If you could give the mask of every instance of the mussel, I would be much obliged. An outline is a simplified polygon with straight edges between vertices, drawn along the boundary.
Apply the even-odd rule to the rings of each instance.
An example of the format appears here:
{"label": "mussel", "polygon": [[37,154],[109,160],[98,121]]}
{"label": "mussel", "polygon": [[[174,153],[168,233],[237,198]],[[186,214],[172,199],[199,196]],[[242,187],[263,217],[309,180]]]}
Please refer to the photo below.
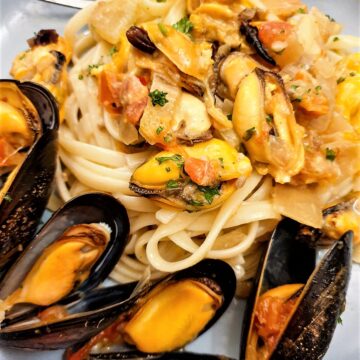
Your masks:
{"label": "mussel", "polygon": [[340,235],[347,231],[353,230],[354,235],[354,239],[353,241],[354,245],[360,243],[360,212],[357,207],[360,202],[360,193],[352,193],[334,205],[326,207],[323,211],[323,223],[321,229],[314,228],[306,225],[301,225],[297,236],[298,240],[306,243],[312,247],[321,247],[330,245],[336,241]]}
{"label": "mussel", "polygon": [[[114,198],[106,194],[94,193],[80,196],[69,202],[56,212],[9,270],[0,285],[0,298],[2,302],[0,309],[8,312],[7,317],[1,325],[5,326],[14,317],[32,315],[34,310],[29,311],[28,307],[24,309],[16,305],[25,304],[36,305],[36,312],[40,311],[39,307],[43,308],[57,303],[61,300],[66,303],[80,297],[85,293],[98,286],[109,274],[119,259],[126,244],[129,231],[129,222],[125,208]],[[46,320],[46,314],[42,313],[42,320]],[[53,312],[47,309],[48,314]]]}
{"label": "mussel", "polygon": [[[93,345],[106,340],[106,335],[112,334],[112,341],[121,336],[118,330],[118,325],[127,326],[127,338],[130,343],[139,341],[145,343],[144,348],[149,352],[154,351],[146,345],[150,337],[161,337],[161,341],[154,342],[171,350],[183,346],[184,342],[190,341],[200,333],[212,326],[228,307],[235,293],[236,279],[232,268],[224,262],[217,260],[204,260],[193,267],[169,276],[155,284],[149,284],[130,296],[134,288],[134,284],[126,285],[124,292],[118,286],[114,292],[112,288],[96,290],[84,294],[84,299],[79,299],[75,308],[71,309],[71,304],[65,305],[63,309],[66,314],[64,318],[47,321],[42,321],[35,317],[4,326],[0,331],[0,344],[4,346],[37,349],[54,349],[65,348],[89,340],[92,336],[96,336],[75,352],[68,350],[67,355],[69,359],[79,358],[79,354],[84,354],[83,359]],[[143,316],[145,310],[150,312],[153,321],[149,322]],[[179,319],[181,325],[179,329],[168,326]],[[138,335],[142,333],[141,323],[144,319],[144,330],[149,330],[144,337]],[[188,303],[187,295],[191,297],[195,303]],[[174,312],[174,307],[178,307],[179,312]],[[161,317],[154,319],[155,313]],[[114,297],[118,296],[117,303]]]}
{"label": "mussel", "polygon": [[[113,310],[118,311],[118,316],[112,319],[111,325],[105,328],[101,327],[103,331],[94,337],[86,344],[66,352],[66,360],[87,359],[92,347],[107,346],[126,343],[150,357],[150,353],[156,355],[173,351],[182,347],[192,340],[215,323],[229,305],[235,293],[236,281],[234,273],[230,266],[220,260],[203,260],[199,264],[170,276],[153,285],[147,287],[131,298],[115,306]],[[136,352],[127,352],[119,356],[124,359],[141,353]],[[109,309],[105,309],[101,311],[106,319]]]}
{"label": "mussel", "polygon": [[4,158],[0,158],[0,173],[2,182],[0,196],[0,274],[26,245],[33,237],[50,194],[56,166],[58,117],[58,112],[55,99],[47,90],[36,84],[29,82],[22,83],[10,80],[0,80],[0,140],[2,148],[10,150],[9,155]]}
{"label": "mussel", "polygon": [[234,105],[233,120],[234,129],[241,138],[258,172],[262,174],[271,174],[277,182],[282,183],[290,182],[292,176],[299,173],[304,165],[304,147],[303,143],[304,129],[296,123],[294,112],[280,76],[272,72],[257,68],[242,80],[239,86]]}
{"label": "mussel", "polygon": [[252,169],[249,159],[244,155],[238,152],[223,140],[213,139],[190,147],[182,146],[172,150],[160,152],[134,171],[129,187],[135,192],[141,195],[146,196],[169,206],[194,211],[217,206],[227,199],[236,188],[236,179],[245,178],[250,175]]}
{"label": "mussel", "polygon": [[344,234],[325,255],[316,267],[316,250],[296,240],[296,236],[300,224],[286,218],[278,226],[271,239],[259,280],[258,288],[253,300],[249,302],[250,310],[248,310],[249,318],[245,324],[243,336],[244,341],[239,359],[253,360],[281,359],[304,360],[322,359],[330,343],[339,317],[344,308],[347,286],[350,278],[351,260],[351,246],[353,235],[351,231]]}

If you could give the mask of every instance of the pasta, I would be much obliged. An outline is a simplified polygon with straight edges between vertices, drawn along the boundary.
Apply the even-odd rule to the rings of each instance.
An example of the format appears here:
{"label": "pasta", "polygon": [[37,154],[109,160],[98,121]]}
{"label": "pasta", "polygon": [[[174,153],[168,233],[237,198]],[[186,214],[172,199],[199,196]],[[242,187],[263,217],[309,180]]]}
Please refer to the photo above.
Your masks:
{"label": "pasta", "polygon": [[[340,26],[327,18],[315,8],[309,10],[299,0],[282,7],[281,1],[200,1],[170,0],[159,2],[152,0],[123,1],[107,0],[93,3],[76,14],[69,22],[65,30],[65,39],[72,47],[72,65],[68,73],[70,91],[64,105],[64,115],[60,130],[60,158],[56,177],[57,195],[63,202],[82,193],[95,190],[112,193],[128,209],[131,225],[131,236],[123,256],[112,273],[112,278],[120,282],[139,280],[146,276],[153,278],[191,266],[207,257],[225,260],[233,266],[240,284],[254,276],[259,258],[260,244],[284,214],[310,226],[321,227],[321,209],[353,192],[360,191],[360,163],[359,118],[359,104],[346,114],[347,106],[341,96],[360,76],[360,60],[348,51],[359,44],[358,38],[339,34]],[[161,157],[185,157],[185,169],[189,174],[187,157],[202,147],[195,142],[206,138],[210,134],[239,150],[243,141],[251,161],[252,171],[245,170],[247,158],[243,153],[237,160],[242,167],[236,184],[233,177],[225,180],[232,189],[226,199],[215,205],[193,208],[168,207],[160,199],[142,198],[129,186],[140,166],[150,161],[161,163]],[[278,66],[276,70],[283,80],[273,75],[238,31],[238,13],[243,15],[242,31],[244,35],[252,15],[245,14],[256,7],[258,32],[261,41]],[[266,102],[266,122],[270,136],[266,141],[258,136],[256,124],[251,122],[258,109],[250,116],[245,99],[250,87],[259,79],[267,84],[264,91]],[[178,135],[184,127],[185,141],[196,139],[190,146],[183,146],[180,153],[162,154],[156,146],[141,146],[144,139],[151,145],[158,144],[165,151],[178,146],[173,133],[163,137],[158,135],[168,130],[162,119],[167,114],[179,113],[177,105],[184,101]],[[130,97],[129,103],[121,103],[122,109],[134,105],[132,112],[119,112],[101,99],[114,71],[122,78],[120,84],[127,83],[124,97]],[[149,41],[159,49],[153,56],[143,53],[128,43],[125,33],[134,24],[147,31]],[[136,117],[144,85],[146,90],[141,124]],[[156,100],[148,99],[148,86],[152,94],[163,88],[166,97],[158,91]],[[215,190],[209,203],[221,196],[221,190]],[[197,181],[201,192],[210,187]],[[211,42],[220,49],[211,55]],[[187,99],[182,88],[193,94]],[[188,121],[187,108],[194,109]],[[270,155],[263,155],[268,146]],[[178,170],[167,168],[167,173]],[[194,97],[201,100],[197,106]],[[192,199],[192,206],[199,206]],[[214,83],[222,85],[214,89]]]}

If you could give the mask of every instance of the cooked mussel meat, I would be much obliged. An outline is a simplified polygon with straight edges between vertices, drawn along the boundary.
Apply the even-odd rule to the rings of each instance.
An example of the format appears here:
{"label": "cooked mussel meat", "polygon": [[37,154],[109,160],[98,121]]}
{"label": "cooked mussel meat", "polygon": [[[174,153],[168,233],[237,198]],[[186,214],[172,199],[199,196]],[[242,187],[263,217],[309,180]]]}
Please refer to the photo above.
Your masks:
{"label": "cooked mussel meat", "polygon": [[95,287],[107,277],[118,260],[125,246],[129,229],[129,221],[125,209],[117,200],[108,195],[95,193],[81,196],[74,199],[57,211],[36,237],[24,251],[22,255],[10,269],[0,284],[0,299],[2,299],[1,309],[8,312],[11,318],[22,313],[22,309],[16,304],[31,304],[42,308],[56,303],[72,294],[73,299],[75,290],[79,293],[87,291]]}
{"label": "cooked mussel meat", "polygon": [[344,307],[347,287],[350,276],[351,262],[351,247],[353,235],[351,231],[344,234],[325,255],[317,266],[315,266],[315,250],[296,240],[296,235],[299,229],[299,223],[286,219],[280,223],[272,237],[261,274],[253,306],[250,310],[250,320],[247,324],[245,330],[246,343],[241,352],[241,359],[252,360],[282,359],[307,360],[322,359],[330,343],[339,317]]}
{"label": "cooked mussel meat", "polygon": [[[160,341],[154,345],[158,347],[182,346],[182,342],[188,342],[214,324],[228,307],[235,293],[236,283],[234,272],[228,264],[218,260],[204,260],[194,266],[171,275],[154,284],[148,284],[138,290],[129,297],[134,288],[134,284],[126,285],[124,292],[118,285],[114,292],[112,288],[104,289],[94,289],[75,301],[76,305],[72,307],[70,303],[65,305],[62,312],[65,316],[61,319],[53,318],[49,321],[43,321],[36,317],[23,319],[19,321],[4,325],[0,330],[0,345],[20,348],[43,349],[58,349],[81,344],[74,351],[69,349],[67,355],[69,359],[84,359],[94,345],[113,344],[119,340],[122,344],[125,336],[133,343],[140,338],[140,345],[151,351],[156,351],[150,347],[149,337],[161,337]],[[152,317],[152,311],[160,317],[154,322],[144,322],[143,330],[148,330],[152,326],[149,332],[145,334],[143,339],[137,335],[143,332],[140,320],[145,320],[143,308]],[[174,316],[182,327],[176,329],[172,327]],[[196,303],[190,304],[184,299],[189,295]],[[174,307],[179,308],[179,312],[173,312]],[[113,296],[119,296],[116,303]],[[90,341],[84,345],[84,341],[88,341],[92,337]],[[123,332],[127,325],[126,331],[128,335]],[[85,305],[81,305],[83,298]],[[158,325],[155,330],[154,324]],[[109,294],[104,295],[107,290]]]}
{"label": "cooked mussel meat", "polygon": [[71,292],[76,285],[81,283],[88,278],[91,269],[104,251],[110,239],[111,229],[105,224],[100,223],[98,224],[81,224],[75,225],[66,230],[57,240],[44,250],[30,270],[25,278],[17,289],[3,301],[2,308],[8,310],[13,306],[20,303],[29,303],[37,305],[46,306],[56,303]]}
{"label": "cooked mussel meat", "polygon": [[358,207],[360,203],[360,193],[353,193],[348,196],[336,204],[328,207],[323,210],[323,223],[321,229],[314,228],[306,225],[301,225],[297,236],[297,240],[305,242],[310,246],[317,247],[330,245],[336,241],[344,232],[352,230],[354,234],[354,239],[353,241],[354,245],[360,243],[360,209]]}
{"label": "cooked mussel meat", "polygon": [[146,196],[169,206],[193,211],[217,206],[227,199],[236,188],[236,179],[245,178],[250,175],[252,169],[249,159],[244,155],[238,152],[223,140],[213,139],[208,141],[189,146],[178,147],[173,150],[165,151],[159,153],[135,170],[131,179],[130,188],[135,192],[141,195]]}
{"label": "cooked mussel meat", "polygon": [[126,313],[122,313],[112,324],[75,352],[68,350],[67,355],[67,360],[86,359],[93,346],[100,347],[126,343],[133,346],[145,354],[157,354],[171,351],[181,348],[214,323],[219,316],[224,312],[233,297],[235,289],[235,279],[233,271],[226,263],[214,260],[205,260],[197,265],[171,276],[137,295]]}
{"label": "cooked mussel meat", "polygon": [[35,84],[26,82],[22,83],[9,80],[0,80],[0,154],[0,189],[0,274],[4,269],[32,238],[50,194],[52,181],[54,177],[56,161],[56,142],[58,123],[58,112],[55,101],[51,95],[43,88]]}
{"label": "cooked mussel meat", "polygon": [[262,174],[271,174],[277,182],[284,183],[289,182],[293,176],[299,173],[304,165],[304,147],[303,143],[304,129],[296,123],[295,115],[282,81],[281,77],[274,73],[257,68],[242,80],[239,86],[234,105],[233,120],[234,129],[241,138],[258,172]]}

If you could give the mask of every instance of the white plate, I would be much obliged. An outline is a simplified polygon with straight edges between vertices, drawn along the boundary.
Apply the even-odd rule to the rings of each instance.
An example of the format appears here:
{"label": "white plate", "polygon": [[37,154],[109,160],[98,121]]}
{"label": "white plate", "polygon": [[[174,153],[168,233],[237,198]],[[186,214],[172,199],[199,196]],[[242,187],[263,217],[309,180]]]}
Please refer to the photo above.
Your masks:
{"label": "white plate", "polygon": [[[18,52],[27,48],[26,39],[32,37],[33,33],[43,28],[53,28],[62,33],[65,24],[72,14],[74,10],[33,0],[0,0],[0,78],[9,77],[8,72],[11,66],[11,61]],[[338,326],[329,350],[325,357],[326,360],[360,360],[360,266],[354,266],[348,293],[346,310],[342,317],[343,325]],[[227,312],[213,328],[190,345],[188,349],[196,352],[222,354],[238,359],[239,355],[239,346],[240,330],[244,306],[244,302],[234,301]],[[308,5],[315,5],[344,25],[346,33],[359,35],[360,4],[359,0],[345,0],[339,1],[319,0],[305,1]],[[62,351],[44,352],[27,352],[15,350],[0,349],[0,360],[60,360]]]}

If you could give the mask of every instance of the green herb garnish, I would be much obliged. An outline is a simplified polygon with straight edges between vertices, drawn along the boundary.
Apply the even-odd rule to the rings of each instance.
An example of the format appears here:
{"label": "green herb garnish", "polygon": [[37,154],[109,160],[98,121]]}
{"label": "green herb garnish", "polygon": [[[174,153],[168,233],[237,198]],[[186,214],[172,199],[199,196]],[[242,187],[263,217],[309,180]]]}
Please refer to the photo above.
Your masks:
{"label": "green herb garnish", "polygon": [[248,141],[251,139],[256,132],[256,128],[254,127],[251,128],[247,130],[246,131],[244,137],[243,135],[243,140]]}
{"label": "green herb garnish", "polygon": [[318,86],[315,87],[315,90],[317,94],[319,93],[322,88],[319,84]]}
{"label": "green herb garnish", "polygon": [[291,89],[294,91],[295,91],[300,87],[297,85],[291,85]]}
{"label": "green herb garnish", "polygon": [[228,114],[227,117],[228,120],[231,121],[232,121],[232,114]]}
{"label": "green herb garnish", "polygon": [[157,3],[164,3],[168,0],[156,0]]}
{"label": "green herb garnish", "polygon": [[171,170],[171,168],[169,167],[167,167],[165,168],[166,172],[170,172]]}
{"label": "green herb garnish", "polygon": [[337,319],[337,324],[343,325],[343,322],[341,317],[340,315]]}
{"label": "green herb garnish", "polygon": [[94,64],[88,65],[88,75],[92,75],[92,70],[97,69],[104,64],[101,63],[97,63],[99,64]]}
{"label": "green herb garnish", "polygon": [[352,77],[356,76],[356,72],[351,72],[348,74]]}
{"label": "green herb garnish", "polygon": [[336,42],[340,40],[339,37],[334,37],[333,40],[333,42]]}
{"label": "green herb garnish", "polygon": [[26,55],[26,53],[24,53],[20,58],[19,56],[19,60],[21,60],[25,59]]}
{"label": "green herb garnish", "polygon": [[201,202],[196,200],[189,200],[187,201],[190,205],[197,206],[202,206],[205,205]]}
{"label": "green herb garnish", "polygon": [[4,200],[8,202],[12,202],[13,199],[12,199],[11,195],[7,194],[4,196]]}
{"label": "green herb garnish", "polygon": [[326,159],[330,161],[334,161],[336,157],[336,154],[334,150],[330,148],[326,148]]}
{"label": "green herb garnish", "polygon": [[224,168],[224,159],[221,157],[217,159],[221,162],[220,163],[222,168]]}
{"label": "green herb garnish", "polygon": [[156,134],[158,135],[165,129],[161,126],[159,126],[156,130]]}
{"label": "green herb garnish", "polygon": [[149,97],[151,98],[153,107],[154,106],[158,105],[160,106],[164,106],[168,101],[166,98],[167,93],[162,91],[160,91],[157,89],[149,93]]}
{"label": "green herb garnish", "polygon": [[296,102],[300,103],[302,100],[302,98],[300,97],[295,98],[293,101]]}
{"label": "green herb garnish", "polygon": [[217,188],[213,188],[205,186],[198,186],[198,188],[203,194],[204,192],[204,197],[208,204],[212,204],[213,200],[216,195],[220,195],[219,189]]}
{"label": "green herb garnish", "polygon": [[327,13],[326,16],[331,22],[335,22],[335,19],[329,15]]}
{"label": "green herb garnish", "polygon": [[159,22],[158,27],[163,36],[167,37],[168,33],[168,32],[165,26],[163,25],[165,24],[160,23]]}
{"label": "green herb garnish", "polygon": [[179,168],[182,168],[184,164],[184,160],[182,156],[180,154],[176,154],[171,156],[157,157],[155,158],[158,162],[160,165],[165,162],[168,161],[172,161],[176,163]]}
{"label": "green herb garnish", "polygon": [[267,114],[266,117],[266,122],[269,124],[273,124],[274,120],[273,115],[269,114]]}
{"label": "green herb garnish", "polygon": [[187,35],[191,35],[191,33],[194,27],[193,23],[186,17],[183,18],[173,25],[173,26],[176,30],[181,32]]}
{"label": "green herb garnish", "polygon": [[166,134],[168,135],[164,136],[164,138],[163,138],[166,143],[170,143],[172,140],[172,135],[170,134]]}
{"label": "green herb garnish", "polygon": [[346,78],[345,77],[341,77],[337,79],[337,84],[339,84],[345,81]]}
{"label": "green herb garnish", "polygon": [[83,80],[84,78],[83,74],[79,74],[78,77],[79,80]]}
{"label": "green herb garnish", "polygon": [[297,13],[304,14],[306,13],[305,9],[303,8],[299,8],[297,11]]}
{"label": "green herb garnish", "polygon": [[116,46],[113,46],[109,51],[109,55],[112,56],[119,51],[118,50],[116,47]]}
{"label": "green herb garnish", "polygon": [[166,188],[169,189],[175,189],[179,188],[179,183],[177,181],[173,180],[169,180],[166,185]]}

